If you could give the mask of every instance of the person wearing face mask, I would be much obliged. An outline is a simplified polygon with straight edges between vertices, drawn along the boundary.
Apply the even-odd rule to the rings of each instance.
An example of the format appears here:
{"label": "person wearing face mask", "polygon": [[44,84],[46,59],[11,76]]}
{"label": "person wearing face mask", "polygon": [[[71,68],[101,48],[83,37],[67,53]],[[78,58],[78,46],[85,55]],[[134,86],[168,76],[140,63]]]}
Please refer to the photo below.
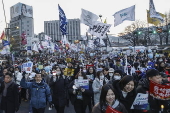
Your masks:
{"label": "person wearing face mask", "polygon": [[101,91],[101,89],[103,85],[103,78],[104,80],[103,72],[102,71],[98,71],[97,74],[97,75],[94,81],[93,82],[92,86],[94,94],[94,105],[95,105],[99,102]]}
{"label": "person wearing face mask", "polygon": [[111,68],[108,70],[110,79],[111,80],[114,74],[114,70],[115,69]]}
{"label": "person wearing face mask", "polygon": [[89,83],[89,89],[85,89],[80,87],[79,85],[75,84],[75,82],[78,78],[78,80],[87,79],[87,78],[84,72],[80,71],[75,77],[75,81],[73,81],[70,83],[68,89],[69,87],[69,92],[70,100],[72,104],[74,107],[75,113],[85,113],[88,103],[91,101],[91,97],[93,94],[92,86]]}
{"label": "person wearing face mask", "polygon": [[120,81],[120,80],[122,76],[122,71],[120,70],[115,70],[112,77],[111,78],[108,83],[109,84],[113,84],[111,85],[115,84]]}
{"label": "person wearing face mask", "polygon": [[22,78],[22,74],[19,72],[19,68],[17,67],[15,67],[15,72],[14,72],[16,84],[20,85],[20,82]]}
{"label": "person wearing face mask", "polygon": [[120,81],[113,85],[113,86],[115,89],[117,93],[118,95],[119,93],[118,97],[119,101],[124,105],[128,112],[129,113],[136,113],[135,110],[131,109],[131,106],[134,101],[137,94],[136,91],[135,86],[135,82],[133,76],[127,75],[123,77]]}
{"label": "person wearing face mask", "polygon": [[55,108],[57,112],[58,113],[64,113],[65,106],[67,105],[67,101],[68,93],[67,95],[68,85],[69,83],[65,76],[64,76],[62,71],[61,68],[57,67],[55,71],[53,71],[53,76],[51,77],[49,85],[50,85],[52,92],[52,100]]}

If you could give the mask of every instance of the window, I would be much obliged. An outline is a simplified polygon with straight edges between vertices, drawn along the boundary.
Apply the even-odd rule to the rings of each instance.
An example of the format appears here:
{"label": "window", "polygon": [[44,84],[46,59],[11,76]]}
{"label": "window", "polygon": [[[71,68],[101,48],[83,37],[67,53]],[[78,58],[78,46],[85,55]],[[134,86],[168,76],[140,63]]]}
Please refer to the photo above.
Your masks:
{"label": "window", "polygon": [[29,35],[28,33],[27,35]]}
{"label": "window", "polygon": [[29,25],[26,26],[29,27]]}
{"label": "window", "polygon": [[29,21],[26,22],[29,23]]}

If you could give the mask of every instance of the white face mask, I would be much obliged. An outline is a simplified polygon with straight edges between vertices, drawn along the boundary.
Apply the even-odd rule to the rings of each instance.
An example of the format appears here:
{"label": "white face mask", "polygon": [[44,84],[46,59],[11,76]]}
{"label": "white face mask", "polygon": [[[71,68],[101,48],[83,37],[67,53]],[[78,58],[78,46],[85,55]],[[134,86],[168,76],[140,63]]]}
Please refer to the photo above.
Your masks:
{"label": "white face mask", "polygon": [[83,77],[82,76],[78,76],[79,81],[80,80],[83,80]]}
{"label": "white face mask", "polygon": [[86,73],[86,70],[83,70],[84,73]]}
{"label": "white face mask", "polygon": [[113,75],[113,73],[109,73],[109,76],[112,77]]}
{"label": "white face mask", "polygon": [[121,78],[121,76],[114,76],[115,81],[116,80],[120,80]]}
{"label": "white face mask", "polygon": [[18,73],[20,71],[15,71],[15,73]]}
{"label": "white face mask", "polygon": [[100,79],[104,79],[104,78],[103,74],[101,77],[100,75]]}

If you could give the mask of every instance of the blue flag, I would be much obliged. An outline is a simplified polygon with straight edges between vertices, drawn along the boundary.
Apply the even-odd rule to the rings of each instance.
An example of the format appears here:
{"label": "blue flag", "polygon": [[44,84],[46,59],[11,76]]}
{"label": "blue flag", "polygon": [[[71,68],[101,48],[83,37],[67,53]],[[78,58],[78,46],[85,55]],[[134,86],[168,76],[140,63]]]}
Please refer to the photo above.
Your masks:
{"label": "blue flag", "polygon": [[60,28],[60,29],[62,33],[62,35],[66,35],[67,33],[66,34],[67,28],[67,19],[63,10],[59,5],[58,3],[59,14]]}
{"label": "blue flag", "polygon": [[2,44],[3,42],[3,46],[5,46],[10,45],[9,41],[5,40],[3,40]]}

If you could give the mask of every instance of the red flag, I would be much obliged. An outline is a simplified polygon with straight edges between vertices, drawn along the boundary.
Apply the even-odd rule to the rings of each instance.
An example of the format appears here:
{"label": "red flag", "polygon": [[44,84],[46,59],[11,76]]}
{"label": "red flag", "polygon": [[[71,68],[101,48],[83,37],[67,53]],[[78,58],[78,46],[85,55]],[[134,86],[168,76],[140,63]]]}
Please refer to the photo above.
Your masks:
{"label": "red flag", "polygon": [[0,40],[2,40],[6,38],[4,30],[1,35]]}
{"label": "red flag", "polygon": [[108,106],[105,113],[123,113],[121,112],[116,110],[109,106]]}

